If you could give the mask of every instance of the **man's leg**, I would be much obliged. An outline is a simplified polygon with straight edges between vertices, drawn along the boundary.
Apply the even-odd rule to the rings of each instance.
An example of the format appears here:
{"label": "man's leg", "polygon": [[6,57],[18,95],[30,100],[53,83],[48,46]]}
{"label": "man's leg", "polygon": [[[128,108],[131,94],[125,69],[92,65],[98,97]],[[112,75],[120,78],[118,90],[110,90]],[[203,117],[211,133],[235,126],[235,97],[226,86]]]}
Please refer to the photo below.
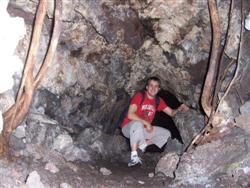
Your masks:
{"label": "man's leg", "polygon": [[136,151],[138,149],[138,145],[145,142],[144,126],[143,125],[140,121],[131,121],[122,129],[122,134],[123,132],[124,136],[130,139],[130,143],[131,149],[132,151]]}
{"label": "man's leg", "polygon": [[140,158],[139,158],[137,153],[138,145],[145,142],[144,128],[143,124],[139,121],[130,121],[122,130],[122,134],[123,132],[124,136],[130,139],[131,153],[131,158],[128,164],[128,166],[132,166],[142,162],[141,161]]}
{"label": "man's leg", "polygon": [[[145,130],[146,139],[148,139],[148,142],[151,142],[151,144],[155,144],[157,147],[162,148],[167,141],[170,136],[171,136],[170,132],[166,129],[158,126],[154,126],[154,129],[152,133],[147,133]],[[149,143],[148,145],[150,145]]]}

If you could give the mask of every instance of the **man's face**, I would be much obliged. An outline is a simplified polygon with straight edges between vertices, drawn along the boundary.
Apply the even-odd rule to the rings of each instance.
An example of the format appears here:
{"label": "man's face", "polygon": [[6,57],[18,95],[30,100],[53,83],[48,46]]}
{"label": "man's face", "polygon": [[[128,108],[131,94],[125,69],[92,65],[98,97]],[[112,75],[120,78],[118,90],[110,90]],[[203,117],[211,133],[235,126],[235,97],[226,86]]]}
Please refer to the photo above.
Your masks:
{"label": "man's face", "polygon": [[150,97],[155,97],[156,95],[159,91],[160,90],[160,86],[158,82],[153,80],[150,80],[147,86],[146,87],[147,92]]}

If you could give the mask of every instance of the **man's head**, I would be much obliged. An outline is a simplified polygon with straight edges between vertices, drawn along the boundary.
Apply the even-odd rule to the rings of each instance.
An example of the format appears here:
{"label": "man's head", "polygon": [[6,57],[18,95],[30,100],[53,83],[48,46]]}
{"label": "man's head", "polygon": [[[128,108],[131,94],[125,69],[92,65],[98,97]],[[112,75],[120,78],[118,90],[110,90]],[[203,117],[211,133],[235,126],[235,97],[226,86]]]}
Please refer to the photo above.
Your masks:
{"label": "man's head", "polygon": [[148,95],[150,96],[148,97],[155,97],[159,91],[160,90],[160,86],[161,82],[159,78],[157,77],[152,77],[148,78],[146,86],[146,90]]}

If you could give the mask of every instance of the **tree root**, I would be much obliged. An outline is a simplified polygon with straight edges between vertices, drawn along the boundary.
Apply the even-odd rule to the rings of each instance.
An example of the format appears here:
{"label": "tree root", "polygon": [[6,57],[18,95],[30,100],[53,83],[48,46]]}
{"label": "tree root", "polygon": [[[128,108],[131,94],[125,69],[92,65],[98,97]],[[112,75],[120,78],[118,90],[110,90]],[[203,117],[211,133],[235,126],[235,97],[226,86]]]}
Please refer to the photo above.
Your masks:
{"label": "tree root", "polygon": [[210,117],[212,110],[211,97],[212,99],[212,86],[216,76],[218,64],[220,56],[220,51],[221,33],[219,15],[216,4],[216,0],[208,0],[208,2],[210,13],[211,18],[213,35],[212,44],[212,49],[211,54],[209,67],[206,78],[204,86],[201,100],[202,106],[206,115]]}
{"label": "tree root", "polygon": [[33,72],[36,62],[36,58],[43,24],[47,8],[48,0],[41,0],[39,3],[34,26],[33,34],[30,46],[27,60],[25,65],[20,87],[18,91],[17,98],[15,104],[10,107],[3,115],[4,121],[4,125],[3,130],[0,136],[0,156],[7,151],[9,138],[14,129],[16,129],[25,118],[29,110],[35,92],[42,79],[45,75],[53,59],[57,46],[60,34],[61,28],[61,23],[60,19],[61,13],[61,8],[62,4],[61,0],[57,0],[56,2],[54,18],[54,23],[53,32],[47,53],[44,61],[37,75],[34,80]]}
{"label": "tree root", "polygon": [[[206,125],[200,132],[192,141],[190,145],[188,146],[187,151],[188,151],[193,148],[194,145],[199,145],[197,144],[203,143],[218,134],[220,134],[219,132],[213,124],[213,118],[216,114],[218,112],[218,108],[221,103],[224,99],[226,94],[229,91],[230,87],[230,85],[227,89],[227,91],[220,101],[218,105],[217,104],[216,100],[217,94],[220,88],[221,88],[222,80],[226,74],[227,71],[234,61],[231,61],[224,72],[220,78],[219,76],[216,78],[221,80],[216,80],[216,82],[215,91],[213,97],[211,93],[212,91],[212,82],[215,78],[216,67],[220,67],[215,65],[219,63],[220,53],[219,55],[220,49],[220,41],[221,37],[219,21],[219,16],[218,11],[216,7],[216,1],[214,0],[208,0],[209,8],[210,12],[213,31],[213,42],[209,68],[205,82],[205,83],[202,96],[202,106],[208,118],[208,121]],[[230,21],[228,29],[227,33],[228,32],[229,32],[231,20],[234,1],[235,0],[232,0],[230,10],[231,10],[230,15]],[[223,55],[227,43],[225,43],[225,45],[224,49],[222,53]],[[233,79],[230,84],[235,81]],[[241,43],[241,41],[239,45],[240,47]],[[210,133],[213,132],[213,134]]]}

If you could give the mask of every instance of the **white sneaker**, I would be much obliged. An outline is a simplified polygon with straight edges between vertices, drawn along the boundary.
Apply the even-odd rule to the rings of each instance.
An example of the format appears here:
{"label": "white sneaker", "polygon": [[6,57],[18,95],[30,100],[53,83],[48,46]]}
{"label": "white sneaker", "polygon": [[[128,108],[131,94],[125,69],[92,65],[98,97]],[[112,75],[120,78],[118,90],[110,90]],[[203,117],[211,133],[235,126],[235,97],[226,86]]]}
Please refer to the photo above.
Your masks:
{"label": "white sneaker", "polygon": [[131,155],[131,158],[128,163],[128,167],[134,166],[138,164],[142,164],[141,158],[137,155],[133,155],[132,157]]}

